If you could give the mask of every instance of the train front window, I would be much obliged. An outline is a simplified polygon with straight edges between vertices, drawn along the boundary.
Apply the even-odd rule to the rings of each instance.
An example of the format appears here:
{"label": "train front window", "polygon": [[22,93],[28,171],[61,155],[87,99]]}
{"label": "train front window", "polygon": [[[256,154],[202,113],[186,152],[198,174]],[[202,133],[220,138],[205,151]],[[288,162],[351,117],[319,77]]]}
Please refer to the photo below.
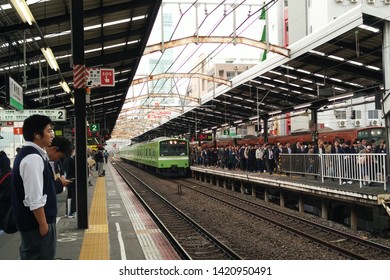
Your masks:
{"label": "train front window", "polygon": [[187,143],[186,141],[176,140],[166,140],[168,141],[164,141],[160,142],[160,156],[187,156]]}
{"label": "train front window", "polygon": [[384,129],[383,127],[380,127],[376,128],[370,128],[359,130],[357,136],[359,140],[365,139],[368,140],[382,140],[384,136]]}
{"label": "train front window", "polygon": [[383,129],[377,128],[373,128],[371,131],[371,138],[377,139],[379,138],[383,138],[384,129],[382,128]]}

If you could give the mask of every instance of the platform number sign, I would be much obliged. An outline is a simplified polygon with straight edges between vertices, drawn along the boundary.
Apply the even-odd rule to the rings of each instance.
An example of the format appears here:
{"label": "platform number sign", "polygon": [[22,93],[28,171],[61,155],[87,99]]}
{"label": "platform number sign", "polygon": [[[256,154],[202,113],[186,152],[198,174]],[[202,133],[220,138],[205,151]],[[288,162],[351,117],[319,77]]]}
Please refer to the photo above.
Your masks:
{"label": "platform number sign", "polygon": [[224,131],[223,129],[223,135],[229,135],[230,133],[229,129],[225,129]]}
{"label": "platform number sign", "polygon": [[93,132],[99,132],[100,130],[100,124],[92,124],[90,127],[90,131]]}

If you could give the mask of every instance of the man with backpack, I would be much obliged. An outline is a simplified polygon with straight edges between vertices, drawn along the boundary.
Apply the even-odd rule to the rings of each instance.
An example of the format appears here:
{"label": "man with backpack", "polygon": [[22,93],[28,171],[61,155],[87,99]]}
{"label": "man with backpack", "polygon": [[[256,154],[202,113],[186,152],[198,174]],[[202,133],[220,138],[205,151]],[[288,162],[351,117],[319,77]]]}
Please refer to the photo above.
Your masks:
{"label": "man with backpack", "polygon": [[16,223],[21,236],[20,257],[22,260],[33,259],[50,260],[55,258],[56,250],[56,232],[57,200],[54,179],[54,175],[52,171],[46,149],[50,147],[54,134],[52,127],[52,123],[49,117],[41,115],[32,115],[25,120],[23,124],[23,136],[26,142],[15,159],[12,174],[12,204]]}

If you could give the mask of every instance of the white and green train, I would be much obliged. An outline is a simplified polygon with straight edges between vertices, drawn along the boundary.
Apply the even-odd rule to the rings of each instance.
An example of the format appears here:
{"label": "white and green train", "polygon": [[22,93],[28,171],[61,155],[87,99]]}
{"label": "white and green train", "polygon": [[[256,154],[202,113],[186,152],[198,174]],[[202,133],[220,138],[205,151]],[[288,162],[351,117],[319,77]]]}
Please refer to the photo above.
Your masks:
{"label": "white and green train", "polygon": [[188,174],[189,170],[189,148],[188,141],[184,139],[171,138],[161,137],[147,142],[139,143],[124,147],[120,151],[120,158],[125,161],[146,169],[151,169],[157,173],[169,176],[184,176]]}

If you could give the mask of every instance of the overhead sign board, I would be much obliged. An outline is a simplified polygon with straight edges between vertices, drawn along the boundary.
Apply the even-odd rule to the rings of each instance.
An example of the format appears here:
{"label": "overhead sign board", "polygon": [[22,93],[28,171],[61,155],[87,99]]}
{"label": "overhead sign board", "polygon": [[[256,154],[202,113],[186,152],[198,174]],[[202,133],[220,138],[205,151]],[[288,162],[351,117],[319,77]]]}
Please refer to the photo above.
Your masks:
{"label": "overhead sign board", "polygon": [[115,72],[113,68],[90,68],[86,67],[86,73],[87,87],[114,87],[115,85]]}
{"label": "overhead sign board", "polygon": [[40,115],[44,115],[48,116],[51,120],[55,122],[66,121],[66,110],[64,109],[52,110],[44,110],[39,109],[35,110],[0,110],[0,121],[4,122],[13,121],[18,121],[22,122],[27,118],[32,115],[38,114]]}
{"label": "overhead sign board", "polygon": [[9,105],[16,109],[22,110],[23,108],[23,88],[14,80],[10,77],[9,78],[8,84],[9,94]]}

